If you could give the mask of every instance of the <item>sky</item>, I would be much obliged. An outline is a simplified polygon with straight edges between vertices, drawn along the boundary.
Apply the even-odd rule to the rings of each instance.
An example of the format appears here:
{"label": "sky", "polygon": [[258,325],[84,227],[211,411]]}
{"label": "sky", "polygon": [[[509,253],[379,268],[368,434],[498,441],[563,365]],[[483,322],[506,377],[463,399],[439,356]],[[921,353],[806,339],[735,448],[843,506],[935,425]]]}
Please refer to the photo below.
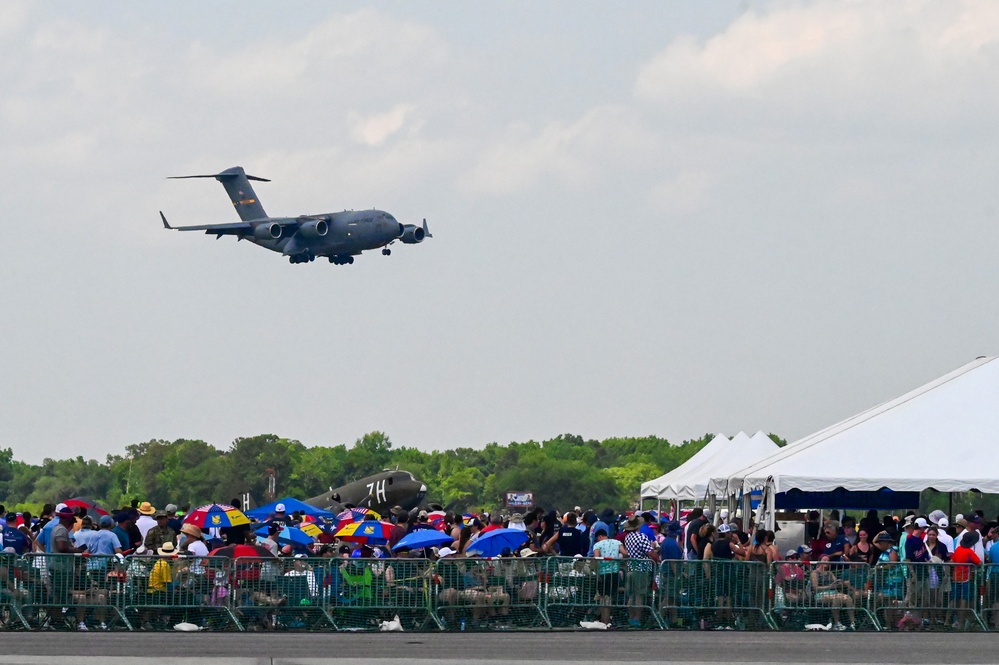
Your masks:
{"label": "sky", "polygon": [[[769,431],[794,440],[999,350],[996,156],[999,151],[999,3],[935,2],[343,2],[5,3],[0,21],[0,444],[22,460],[122,454],[126,445],[154,439],[198,438],[224,449],[237,437],[273,433],[312,445],[349,444],[368,431],[385,431],[396,444],[428,450],[548,438],[567,432],[590,438],[660,435],[676,443],[711,432]],[[369,251],[349,266],[297,264],[248,243],[163,230],[158,210],[176,225],[237,221],[223,188],[213,180],[166,180],[167,176],[220,171],[236,164],[272,182],[255,184],[268,214],[287,215],[377,207],[410,224],[426,219],[435,238],[385,255]]]}

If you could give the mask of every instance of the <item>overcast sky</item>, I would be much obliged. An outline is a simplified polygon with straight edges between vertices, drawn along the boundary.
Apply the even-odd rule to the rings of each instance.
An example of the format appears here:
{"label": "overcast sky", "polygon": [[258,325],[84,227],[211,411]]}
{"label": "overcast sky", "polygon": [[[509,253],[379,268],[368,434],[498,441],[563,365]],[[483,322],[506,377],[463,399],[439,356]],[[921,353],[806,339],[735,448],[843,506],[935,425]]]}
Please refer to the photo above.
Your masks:
{"label": "overcast sky", "polygon": [[[396,444],[429,449],[546,438],[568,431],[592,438],[656,434],[677,442],[709,432],[771,431],[794,440],[999,349],[997,156],[999,152],[999,2],[656,2],[4,3],[0,25],[0,439],[20,460],[107,455],[148,439],[201,438],[223,449],[236,437],[270,432],[319,446],[348,443],[371,430],[385,430]],[[258,197],[272,216],[376,207],[414,224],[426,217],[435,238],[420,245],[364,254],[352,266],[297,265],[251,244],[163,230],[158,209],[178,225],[236,221],[223,188],[212,180],[167,181],[165,176],[216,172],[236,164],[273,182],[255,184]]]}

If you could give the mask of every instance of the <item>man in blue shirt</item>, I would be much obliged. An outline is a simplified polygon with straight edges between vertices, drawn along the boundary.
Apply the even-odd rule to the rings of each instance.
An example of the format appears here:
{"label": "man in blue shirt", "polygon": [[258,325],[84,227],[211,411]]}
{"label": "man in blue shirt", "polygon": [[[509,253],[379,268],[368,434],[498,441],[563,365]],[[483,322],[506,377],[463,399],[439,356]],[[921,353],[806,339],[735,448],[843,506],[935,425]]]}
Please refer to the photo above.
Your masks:
{"label": "man in blue shirt", "polygon": [[596,532],[601,529],[605,531],[610,537],[615,531],[610,527],[614,520],[614,514],[612,510],[608,508],[601,512],[594,523],[590,527],[590,538],[588,556],[594,556],[594,546],[596,542]]}
{"label": "man in blue shirt", "polygon": [[839,529],[839,523],[836,521],[829,521],[824,528],[824,549],[821,555],[825,560],[832,562],[837,562],[842,561],[849,543],[847,539]]}

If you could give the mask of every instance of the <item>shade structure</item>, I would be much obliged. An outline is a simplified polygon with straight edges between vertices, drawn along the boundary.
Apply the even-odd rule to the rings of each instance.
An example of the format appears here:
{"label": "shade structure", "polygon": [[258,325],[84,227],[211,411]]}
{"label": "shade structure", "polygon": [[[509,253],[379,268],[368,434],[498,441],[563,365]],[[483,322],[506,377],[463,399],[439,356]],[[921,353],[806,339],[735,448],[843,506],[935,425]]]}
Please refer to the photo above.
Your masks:
{"label": "shade structure", "polygon": [[229,504],[208,504],[197,508],[184,518],[184,523],[192,523],[202,529],[233,527],[249,524],[249,519],[239,510]]}
{"label": "shade structure", "polygon": [[897,491],[920,491],[931,488],[943,492],[977,490],[987,493],[999,493],[999,448],[994,444],[999,428],[999,364],[996,357],[981,357],[960,368],[886,403],[876,406],[792,443],[763,459],[716,480],[711,485],[728,493],[764,488],[772,495],[792,489],[814,492],[826,492],[839,488],[856,491],[875,491],[885,488]]}
{"label": "shade structure", "polygon": [[779,449],[776,443],[764,432],[760,431],[751,437],[742,432],[733,437],[726,447],[710,458],[703,461],[699,464],[687,469],[683,475],[675,479],[660,492],[659,499],[697,500],[704,498],[708,493],[710,481],[716,475],[725,475],[741,468],[748,464],[766,457]]}
{"label": "shade structure", "polygon": [[360,522],[353,522],[338,530],[335,535],[339,539],[352,542],[366,543],[374,545],[379,544],[385,544],[388,540],[394,527],[391,523],[382,522],[373,520],[367,520]]}
{"label": "shade structure", "polygon": [[450,535],[442,533],[434,529],[422,529],[405,535],[392,549],[394,550],[407,549],[418,549],[438,546],[451,543],[453,540]]}
{"label": "shade structure", "polygon": [[283,504],[288,515],[298,511],[301,514],[319,517],[333,518],[334,513],[324,510],[303,502],[292,497],[285,497],[272,502],[244,512],[246,515],[258,520],[265,520],[273,514],[278,504]]}
{"label": "shade structure", "polygon": [[483,534],[469,545],[466,551],[470,554],[477,554],[483,557],[493,557],[500,556],[506,550],[516,553],[529,538],[528,534],[524,531],[506,528],[507,529],[497,529]]}
{"label": "shade structure", "polygon": [[672,482],[682,477],[686,471],[715,456],[721,451],[726,449],[730,441],[726,435],[718,433],[707,444],[680,466],[657,478],[646,482],[641,485],[641,497],[655,499],[659,498],[661,492]]}

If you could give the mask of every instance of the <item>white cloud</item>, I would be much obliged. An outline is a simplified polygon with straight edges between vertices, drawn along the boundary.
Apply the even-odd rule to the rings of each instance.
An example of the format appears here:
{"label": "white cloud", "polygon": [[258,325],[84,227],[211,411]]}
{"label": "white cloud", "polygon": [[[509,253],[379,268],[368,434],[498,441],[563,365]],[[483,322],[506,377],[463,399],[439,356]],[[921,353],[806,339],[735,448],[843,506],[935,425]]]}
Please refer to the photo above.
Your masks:
{"label": "white cloud", "polygon": [[414,105],[406,104],[399,104],[387,112],[364,116],[358,113],[351,113],[349,117],[351,128],[351,134],[355,141],[371,146],[380,145],[388,138],[401,129],[407,118],[414,109]]}
{"label": "white cloud", "polygon": [[830,124],[851,123],[862,117],[868,126],[904,128],[912,121],[960,115],[969,107],[998,106],[999,100],[995,86],[978,86],[994,74],[999,61],[999,4],[977,0],[949,3],[849,3],[825,1],[806,4],[767,5],[765,10],[746,13],[721,33],[706,39],[684,37],[674,41],[641,68],[635,87],[637,97],[693,122],[717,123],[719,115],[738,115],[740,128],[754,121],[754,116],[765,115],[793,125],[800,121],[824,132]]}

